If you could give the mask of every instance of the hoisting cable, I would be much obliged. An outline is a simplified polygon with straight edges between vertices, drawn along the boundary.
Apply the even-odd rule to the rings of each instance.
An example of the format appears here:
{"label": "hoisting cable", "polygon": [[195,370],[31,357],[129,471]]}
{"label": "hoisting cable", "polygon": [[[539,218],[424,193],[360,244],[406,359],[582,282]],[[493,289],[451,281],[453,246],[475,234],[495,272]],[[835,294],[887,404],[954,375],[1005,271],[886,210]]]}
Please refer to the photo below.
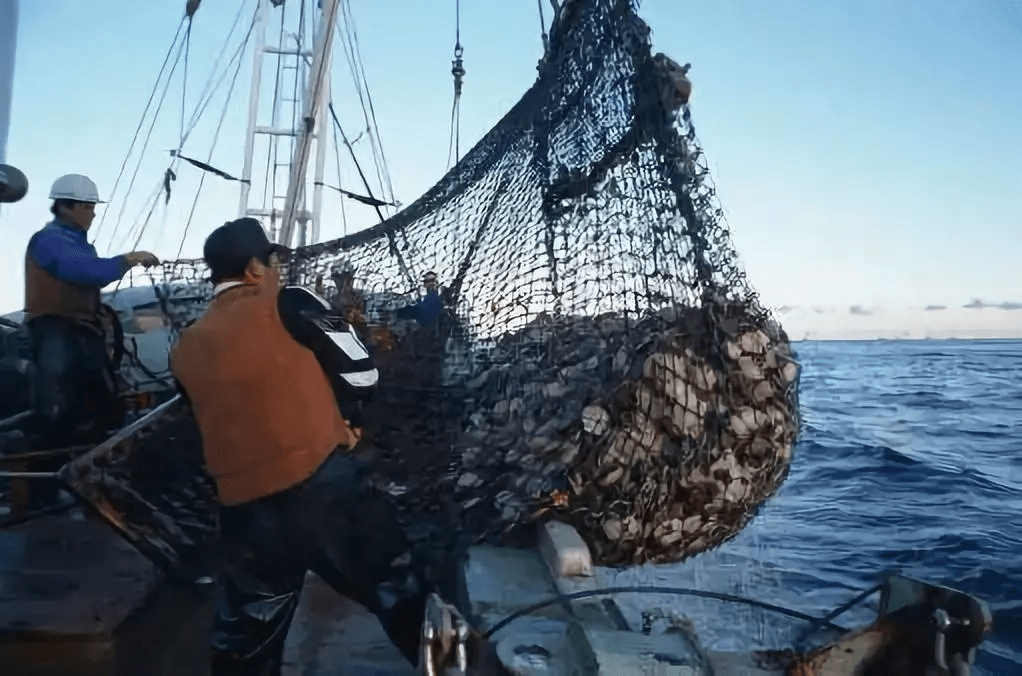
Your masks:
{"label": "hoisting cable", "polygon": [[[113,200],[129,159],[134,148],[150,107],[154,99],[164,72],[173,52],[187,17],[184,17],[179,25],[153,88],[135,132],[128,150],[125,156],[110,194],[110,200]],[[97,237],[101,230],[108,210],[104,210],[99,223],[96,228],[95,234]]]}
{"label": "hoisting cable", "polygon": [[342,4],[346,34],[341,33],[339,23],[335,26],[341,41],[352,78],[361,106],[371,149],[381,192],[390,195],[391,200],[395,201],[389,170],[383,150],[371,94],[362,63],[358,42],[357,31],[354,26],[354,20],[350,13],[350,3],[346,1]]}
{"label": "hoisting cable", "polygon": [[[365,73],[356,26],[351,11],[350,0],[344,0],[343,5],[345,12],[345,23],[350,33],[354,56],[358,66],[358,71],[365,89],[372,129],[371,134],[371,144],[374,150],[374,157],[377,157],[377,171],[381,184],[381,192],[389,193],[391,201],[395,201],[393,189],[388,165],[383,148],[371,92]],[[367,118],[367,125],[371,124]]]}
{"label": "hoisting cable", "polygon": [[183,144],[185,137],[185,119],[186,109],[187,87],[188,67],[190,51],[190,38],[192,26],[192,17],[188,16],[188,25],[185,35],[185,47],[182,86],[181,113],[180,121],[179,148]]}
{"label": "hoisting cable", "polygon": [[[244,4],[241,5],[225,41],[224,45],[216,59],[214,66],[209,78],[204,87],[203,92],[188,124],[184,129],[179,145],[183,145],[197,126],[203,113],[223,83],[230,71],[230,64],[218,81],[215,80],[217,68],[226,52],[230,39],[237,29],[244,11]],[[185,77],[187,82],[187,56],[190,49],[190,41],[191,21],[200,4],[201,0],[189,0],[178,34],[185,21],[189,22],[188,30],[185,41],[178,49],[178,53],[164,88],[151,125],[137,165],[127,192],[130,193],[135,181],[148,144],[155,127],[156,121],[164,101],[169,90],[170,82],[184,52],[186,60],[185,68],[186,72]],[[114,231],[110,236],[109,246],[112,247],[126,207],[126,200],[122,205]],[[165,171],[162,183],[165,190],[169,180],[174,180],[173,166],[169,171]],[[130,239],[135,231],[136,226],[130,229],[125,239]],[[184,98],[187,91],[186,84],[183,84],[182,95],[183,99],[182,105],[184,108]],[[124,166],[130,158],[131,150],[130,148],[124,163]],[[249,30],[250,35],[254,26],[254,18]],[[145,118],[145,112],[139,126],[139,130]],[[119,175],[117,181],[121,180]]]}
{"label": "hoisting cable", "polygon": [[[364,185],[369,196],[373,197],[371,188],[359,163],[351,145],[343,131],[331,101],[327,104],[336,129],[341,135],[343,141],[347,147]],[[409,281],[413,286],[417,283],[407,266],[397,246],[393,233],[388,230],[386,234],[388,239],[390,253],[396,257],[399,267]],[[382,223],[385,219],[379,205],[373,205]]]}
{"label": "hoisting cable", "polygon": [[[337,131],[341,136],[343,142],[347,147],[369,197],[375,201],[380,202],[374,196],[372,190],[356,156],[353,148],[341,126],[331,100],[328,104],[328,108],[334,123]],[[386,220],[378,205],[373,205],[381,222]]]}
{"label": "hoisting cable", "polygon": [[[198,8],[199,3],[191,0],[186,4],[185,17],[188,23],[182,47],[184,56],[184,61],[182,83],[181,109],[179,125],[179,138],[178,149],[183,145],[186,137],[185,124],[186,117],[187,83],[188,65],[190,53],[190,37],[195,12]],[[176,169],[178,162],[177,156],[172,155],[174,159],[164,172],[162,187],[164,198],[164,220],[167,215],[166,208],[170,200],[172,189],[172,184],[177,178]],[[157,199],[150,210],[139,230],[131,250],[137,249],[158,203]],[[148,143],[148,138],[139,160],[140,167]],[[119,288],[124,279],[123,276],[116,285],[115,290]],[[154,129],[156,120],[154,116],[153,125]]]}
{"label": "hoisting cable", "polygon": [[[230,102],[240,68],[242,54],[251,37],[255,24],[256,15],[254,14],[245,38],[235,51],[220,79],[212,86],[215,75],[215,71],[205,87],[204,100],[198,104],[188,127],[184,129],[183,136],[180,140],[179,147],[183,146],[191,132],[195,129],[202,114],[229,74],[231,67],[235,65],[233,77],[225,106]],[[176,168],[180,159],[229,179],[238,180],[225,173],[209,165],[180,154],[180,149],[171,149],[170,154],[174,159],[170,167],[165,170],[162,187],[165,206],[170,201],[171,182],[177,179]],[[150,220],[148,216],[137,234],[136,247],[147,227]],[[194,214],[195,206],[201,192],[204,174],[192,205],[192,214]],[[234,33],[243,12],[239,11],[228,37]],[[217,61],[219,62],[226,51],[226,42]],[[223,123],[223,113],[217,130],[217,135]],[[134,232],[134,227],[127,237],[129,240]],[[212,155],[213,149],[210,150],[210,160]],[[214,148],[216,143],[216,137],[214,137]],[[177,256],[180,257],[180,249]]]}
{"label": "hoisting cable", "polygon": [[[173,76],[182,55],[184,46],[184,42],[182,41],[173,65],[169,74],[162,94],[156,108],[152,122],[149,129],[131,180],[126,191],[130,193],[136,179],[154,130],[156,125],[156,120],[168,93]],[[122,204],[114,230],[110,237],[110,244],[112,245],[120,225],[125,210],[127,205],[127,200],[123,200]]]}
{"label": "hoisting cable", "polygon": [[[204,170],[199,183],[179,245],[176,258],[180,259],[187,236],[193,219],[204,182],[210,172],[228,180],[240,180],[222,171],[217,169],[209,164],[216,146],[233,96],[243,60],[237,57],[237,63],[220,118],[212,142],[207,162],[200,162],[187,157],[181,156],[182,159]],[[252,27],[235,56],[240,56],[249,41],[252,33]]]}
{"label": "hoisting cable", "polygon": [[454,49],[454,57],[451,71],[454,81],[454,97],[452,106],[449,148],[447,163],[447,169],[451,169],[451,152],[453,147],[455,165],[460,158],[460,101],[464,77],[466,73],[463,63],[463,48],[460,42],[460,0],[455,0],[456,8],[456,43]]}
{"label": "hoisting cable", "polygon": [[[209,78],[199,99],[201,103],[196,107],[184,136],[186,141],[191,132],[198,124],[199,120],[228,75],[233,61],[237,56],[232,57],[220,78],[216,80],[219,66],[227,50],[230,40],[236,31],[244,12],[245,4],[243,3],[239,9],[231,28],[217,57],[211,70]],[[253,28],[250,24],[249,34]]]}
{"label": "hoisting cable", "polygon": [[[340,154],[338,142],[338,134],[336,128],[332,134],[335,153],[335,160],[337,177],[337,181],[339,185],[343,182],[340,163]],[[348,234],[347,229],[346,208],[342,199],[340,203],[342,222],[342,235],[345,236]]]}

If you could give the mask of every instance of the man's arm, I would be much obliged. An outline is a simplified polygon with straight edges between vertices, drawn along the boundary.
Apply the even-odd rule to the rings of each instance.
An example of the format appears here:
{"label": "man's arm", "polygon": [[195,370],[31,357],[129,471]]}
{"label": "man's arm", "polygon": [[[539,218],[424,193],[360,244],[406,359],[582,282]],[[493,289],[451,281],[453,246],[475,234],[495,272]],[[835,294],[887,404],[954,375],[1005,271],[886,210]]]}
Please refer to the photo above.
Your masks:
{"label": "man's arm", "polygon": [[46,229],[34,236],[29,245],[29,254],[36,263],[54,277],[70,283],[86,286],[104,286],[120,279],[130,267],[125,256],[118,256],[111,258],[103,258],[96,255],[93,248],[56,229]]}

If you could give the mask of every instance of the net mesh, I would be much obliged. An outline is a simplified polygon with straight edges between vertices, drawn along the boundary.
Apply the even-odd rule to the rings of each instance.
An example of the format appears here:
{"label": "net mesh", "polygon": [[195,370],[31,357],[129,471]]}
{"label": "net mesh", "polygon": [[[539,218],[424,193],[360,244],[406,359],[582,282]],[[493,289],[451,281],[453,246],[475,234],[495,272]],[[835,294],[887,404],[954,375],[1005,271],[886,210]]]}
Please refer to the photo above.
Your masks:
{"label": "net mesh", "polygon": [[[785,335],[762,306],[741,271],[691,123],[684,69],[651,49],[649,30],[628,0],[578,0],[562,2],[536,83],[510,112],[427,194],[385,223],[345,238],[299,249],[286,269],[289,280],[317,289],[365,333],[381,369],[380,394],[368,413],[363,447],[391,491],[408,512],[427,513],[477,539],[508,537],[526,525],[554,517],[574,524],[603,565],[683,559],[732,537],[785,478],[798,428],[797,365]],[[210,291],[201,260],[167,262],[155,284],[176,329],[200,314]],[[421,280],[427,271],[436,274],[438,288],[428,293]]]}

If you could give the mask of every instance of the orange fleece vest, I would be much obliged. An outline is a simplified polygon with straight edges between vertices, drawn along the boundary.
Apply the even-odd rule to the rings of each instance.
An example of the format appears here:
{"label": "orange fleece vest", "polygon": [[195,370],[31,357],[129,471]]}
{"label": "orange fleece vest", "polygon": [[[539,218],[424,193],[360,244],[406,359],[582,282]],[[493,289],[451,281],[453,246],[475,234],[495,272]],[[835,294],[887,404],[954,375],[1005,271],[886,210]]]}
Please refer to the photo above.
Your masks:
{"label": "orange fleece vest", "polygon": [[258,285],[246,284],[227,289],[214,297],[203,317],[184,330],[171,352],[171,370],[190,398],[201,435],[207,471],[216,479],[220,501],[226,505],[244,503],[291,488],[311,476],[337,446],[352,446],[356,440],[340,413],[330,385],[313,352],[296,342],[284,326],[278,313],[276,284]]}

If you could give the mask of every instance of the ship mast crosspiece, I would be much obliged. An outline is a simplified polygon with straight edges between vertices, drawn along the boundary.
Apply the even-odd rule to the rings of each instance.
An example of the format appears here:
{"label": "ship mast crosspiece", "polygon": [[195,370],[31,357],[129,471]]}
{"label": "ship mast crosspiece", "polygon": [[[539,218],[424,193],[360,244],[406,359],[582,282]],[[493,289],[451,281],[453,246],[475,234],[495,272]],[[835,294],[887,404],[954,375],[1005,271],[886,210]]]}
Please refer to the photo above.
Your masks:
{"label": "ship mast crosspiece", "polygon": [[[266,30],[271,8],[287,9],[277,0],[259,0],[254,31],[256,43],[253,55],[253,69],[239,211],[239,215],[263,219],[270,237],[276,242],[290,245],[298,223],[298,245],[312,244],[319,240],[321,227],[322,194],[327,146],[325,117],[326,103],[330,96],[330,73],[333,38],[339,7],[338,0],[319,2],[320,13],[314,47],[311,52],[303,46],[301,35],[288,35],[282,30],[279,44],[266,44]],[[269,163],[267,185],[276,185],[276,169],[286,167],[288,172],[287,191],[281,196],[273,189],[260,209],[250,205],[256,137],[261,135],[270,137],[270,155],[275,155],[276,143],[289,137],[293,143],[287,163]],[[274,94],[272,124],[258,125],[263,74],[263,57],[266,53],[278,56],[277,81]],[[313,140],[316,144],[313,182],[312,211],[306,208],[306,185]],[[281,86],[281,72],[294,70],[294,90],[304,92],[301,98],[282,98],[291,85]],[[294,110],[291,127],[281,123],[283,104],[302,105],[301,111]]]}

